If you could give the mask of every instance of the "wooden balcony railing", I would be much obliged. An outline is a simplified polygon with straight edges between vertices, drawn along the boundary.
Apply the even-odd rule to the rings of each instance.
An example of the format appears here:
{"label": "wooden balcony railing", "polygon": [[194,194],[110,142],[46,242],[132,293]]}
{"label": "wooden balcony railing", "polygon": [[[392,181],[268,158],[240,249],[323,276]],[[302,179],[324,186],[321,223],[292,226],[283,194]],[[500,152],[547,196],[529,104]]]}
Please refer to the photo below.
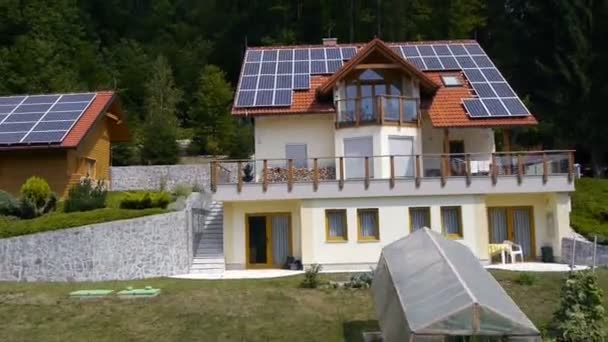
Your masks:
{"label": "wooden balcony railing", "polygon": [[395,125],[418,123],[419,119],[420,102],[418,98],[389,95],[381,95],[372,97],[363,97],[347,99],[341,99],[336,102],[337,113],[336,120],[336,127],[348,127],[364,125],[382,125],[386,124]]}
{"label": "wooden balcony railing", "polygon": [[574,180],[574,150],[562,150],[558,151],[540,151],[452,154],[399,155],[365,156],[348,156],[315,158],[303,160],[285,159],[235,160],[215,160],[210,163],[211,189],[215,193],[219,185],[235,184],[237,192],[241,192],[245,184],[260,184],[265,193],[270,184],[285,183],[287,191],[291,192],[295,183],[310,183],[316,192],[321,182],[337,182],[339,189],[343,188],[345,181],[362,181],[366,190],[371,180],[388,179],[389,186],[393,188],[397,179],[412,179],[419,188],[422,179],[438,179],[443,187],[450,179],[463,178],[468,187],[474,178],[489,177],[495,185],[501,177],[516,177],[520,185],[526,176],[542,177],[543,183],[547,182],[549,176],[566,175],[569,183]]}

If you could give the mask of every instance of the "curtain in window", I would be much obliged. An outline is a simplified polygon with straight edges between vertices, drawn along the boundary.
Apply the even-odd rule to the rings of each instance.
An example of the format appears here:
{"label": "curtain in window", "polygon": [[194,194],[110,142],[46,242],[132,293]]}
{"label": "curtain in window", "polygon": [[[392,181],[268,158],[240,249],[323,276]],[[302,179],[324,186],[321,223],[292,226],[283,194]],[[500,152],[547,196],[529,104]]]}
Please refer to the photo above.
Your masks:
{"label": "curtain in window", "polygon": [[277,265],[283,265],[286,261],[286,259],[289,254],[289,217],[285,215],[272,216],[272,223],[273,263]]}
{"label": "curtain in window", "polygon": [[514,242],[521,245],[523,252],[524,256],[530,256],[533,248],[531,238],[531,230],[530,213],[528,209],[514,209],[513,212],[513,216]]}
{"label": "curtain in window", "polygon": [[411,215],[412,225],[412,231],[415,231],[421,228],[425,227],[430,228],[430,222],[428,222],[429,214],[428,210],[419,208],[417,208],[410,211]]}
{"label": "curtain in window", "polygon": [[329,237],[346,237],[345,230],[346,232],[346,224],[344,215],[340,212],[329,212],[328,215]]}
{"label": "curtain in window", "polygon": [[377,223],[377,211],[359,211],[361,230],[361,237],[377,237],[377,231],[376,233]]}
{"label": "curtain in window", "polygon": [[442,208],[441,210],[442,214],[442,218],[443,232],[446,234],[460,234],[460,227],[459,208]]}
{"label": "curtain in window", "polygon": [[490,243],[501,243],[506,240],[508,240],[507,214],[506,209],[502,208],[493,208],[489,210],[490,219],[490,223],[491,237]]}
{"label": "curtain in window", "polygon": [[286,159],[293,159],[295,168],[307,168],[307,144],[287,144],[286,147]]}

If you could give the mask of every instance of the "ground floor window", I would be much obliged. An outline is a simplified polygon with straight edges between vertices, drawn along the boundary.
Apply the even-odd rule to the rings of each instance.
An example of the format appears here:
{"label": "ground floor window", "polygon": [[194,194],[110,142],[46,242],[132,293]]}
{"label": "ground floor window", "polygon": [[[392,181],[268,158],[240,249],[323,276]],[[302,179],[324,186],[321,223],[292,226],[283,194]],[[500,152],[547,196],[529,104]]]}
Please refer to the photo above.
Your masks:
{"label": "ground floor window", "polygon": [[413,232],[424,227],[431,228],[430,219],[430,207],[409,207],[410,223],[410,231]]}
{"label": "ground floor window", "polygon": [[457,206],[451,206],[447,207],[441,207],[442,229],[442,233],[448,237],[453,238],[462,238],[462,228],[461,207]]}
{"label": "ground floor window", "polygon": [[357,209],[358,221],[358,240],[362,241],[379,240],[379,220],[378,209]]}
{"label": "ground floor window", "polygon": [[329,209],[325,211],[326,219],[326,241],[347,241],[347,228],[346,209]]}

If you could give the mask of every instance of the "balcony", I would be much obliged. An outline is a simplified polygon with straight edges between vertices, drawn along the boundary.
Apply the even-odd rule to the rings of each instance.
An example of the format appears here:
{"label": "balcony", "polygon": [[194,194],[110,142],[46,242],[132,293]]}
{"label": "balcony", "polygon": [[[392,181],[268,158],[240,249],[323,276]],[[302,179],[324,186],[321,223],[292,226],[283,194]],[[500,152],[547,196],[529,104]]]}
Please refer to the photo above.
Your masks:
{"label": "balcony", "polygon": [[360,157],[334,157],[299,160],[274,159],[254,160],[216,160],[211,163],[211,188],[217,200],[305,199],[322,198],[435,195],[486,194],[555,192],[573,192],[574,160],[573,151],[532,151],[528,152],[503,152],[488,154],[460,154],[404,155]]}
{"label": "balcony", "polygon": [[386,95],[375,96],[346,99],[336,101],[337,112],[336,123],[336,128],[357,126],[364,125],[391,125],[418,124],[419,116],[419,99],[409,97]]}

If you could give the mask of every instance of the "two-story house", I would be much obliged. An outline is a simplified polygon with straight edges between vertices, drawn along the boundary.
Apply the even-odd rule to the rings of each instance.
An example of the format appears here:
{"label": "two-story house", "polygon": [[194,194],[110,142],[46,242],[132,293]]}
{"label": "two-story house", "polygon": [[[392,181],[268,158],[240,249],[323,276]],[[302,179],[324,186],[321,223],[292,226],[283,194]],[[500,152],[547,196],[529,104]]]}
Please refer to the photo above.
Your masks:
{"label": "two-story house", "polygon": [[[482,260],[489,260],[488,244],[510,240],[522,245],[525,256],[530,259],[538,258],[542,246],[551,246],[556,256],[560,255],[560,239],[569,233],[570,193],[573,189],[573,151],[510,151],[510,131],[515,127],[536,125],[537,121],[476,41],[450,41],[387,43],[377,39],[365,44],[337,44],[336,39],[326,39],[322,45],[248,48],[245,54],[232,115],[254,119],[255,159],[236,161],[219,160],[212,163],[212,187],[214,200],[223,202],[223,258],[228,269],[282,266],[290,255],[307,265],[321,263],[326,270],[366,269],[376,264],[383,246],[425,226],[461,242]],[[501,151],[497,151],[496,130],[502,132]]]}

